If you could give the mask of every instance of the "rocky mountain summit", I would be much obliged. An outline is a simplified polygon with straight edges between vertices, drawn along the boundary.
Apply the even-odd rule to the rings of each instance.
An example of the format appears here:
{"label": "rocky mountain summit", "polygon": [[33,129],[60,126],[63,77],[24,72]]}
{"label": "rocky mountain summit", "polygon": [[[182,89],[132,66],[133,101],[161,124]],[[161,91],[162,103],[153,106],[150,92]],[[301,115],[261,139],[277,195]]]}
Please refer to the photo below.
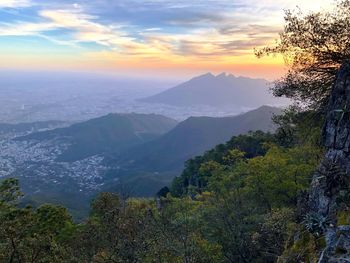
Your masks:
{"label": "rocky mountain summit", "polygon": [[244,77],[237,77],[231,74],[222,73],[216,76],[210,73],[208,73],[203,75],[195,77],[186,82],[147,98],[140,99],[140,101],[148,103],[156,103],[181,107],[186,107],[203,105],[222,109],[227,107],[232,108],[232,107],[241,108],[256,108],[262,105],[288,105],[288,100],[277,98],[272,95],[269,90],[269,81],[262,79],[255,79]]}
{"label": "rocky mountain summit", "polygon": [[322,252],[319,259],[318,263],[331,262],[350,262],[350,212],[344,207],[343,203],[348,197],[350,170],[350,67],[350,61],[343,64],[338,73],[331,95],[327,112],[325,125],[323,132],[323,139],[326,152],[318,170],[313,177],[309,199],[309,207],[310,211],[309,218],[313,218],[313,227],[323,231],[325,236],[326,246]]}

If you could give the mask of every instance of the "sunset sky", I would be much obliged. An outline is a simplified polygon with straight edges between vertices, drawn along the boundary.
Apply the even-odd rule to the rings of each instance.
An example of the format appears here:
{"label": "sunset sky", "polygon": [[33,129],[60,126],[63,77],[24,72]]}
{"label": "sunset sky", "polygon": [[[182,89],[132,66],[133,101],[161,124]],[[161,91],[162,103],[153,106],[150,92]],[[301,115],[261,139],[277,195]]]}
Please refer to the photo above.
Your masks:
{"label": "sunset sky", "polygon": [[96,0],[0,0],[0,69],[85,71],[110,72],[121,75],[136,76],[181,77],[210,71],[216,73],[224,71],[235,74],[272,79],[283,72],[282,58],[268,58],[259,60],[254,57],[253,49],[274,42],[283,26],[283,9],[299,7],[304,10],[328,9],[333,1],[329,0],[314,1],[304,0],[290,1],[284,0]]}

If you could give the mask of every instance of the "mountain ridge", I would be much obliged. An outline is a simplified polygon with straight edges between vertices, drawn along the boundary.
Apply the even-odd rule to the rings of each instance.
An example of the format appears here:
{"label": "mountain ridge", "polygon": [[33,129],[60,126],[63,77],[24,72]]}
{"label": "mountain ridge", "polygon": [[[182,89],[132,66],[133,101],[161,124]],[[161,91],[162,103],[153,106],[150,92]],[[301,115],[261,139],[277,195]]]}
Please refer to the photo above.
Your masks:
{"label": "mountain ridge", "polygon": [[187,81],[169,89],[149,97],[139,99],[140,101],[148,103],[155,103],[166,104],[174,106],[184,106],[205,105],[215,107],[237,107],[256,108],[262,105],[274,105],[279,103],[279,100],[275,98],[270,94],[267,80],[261,79],[255,79],[241,76],[237,77],[231,74],[223,73],[215,76],[211,73],[207,73],[193,78]]}
{"label": "mountain ridge", "polygon": [[228,141],[232,136],[246,133],[250,131],[261,130],[267,132],[273,132],[275,128],[272,122],[271,117],[275,114],[279,114],[282,110],[279,108],[267,106],[263,106],[259,108],[236,116],[222,117],[191,117],[180,123],[174,128],[160,137],[130,149],[123,154],[122,162],[124,166],[126,163],[139,164],[144,163],[138,168],[154,171],[165,171],[174,169],[178,170],[182,168],[182,164],[188,159],[205,152],[218,144]]}
{"label": "mountain ridge", "polygon": [[172,129],[178,122],[165,116],[154,114],[120,113],[112,113],[107,115],[72,125],[68,127],[56,129],[48,131],[34,133],[29,135],[16,138],[16,140],[24,141],[29,140],[39,141],[59,139],[62,142],[66,141],[71,144],[58,158],[59,161],[67,161],[69,162],[79,160],[97,154],[109,152],[116,152],[131,146],[139,144],[152,139]]}

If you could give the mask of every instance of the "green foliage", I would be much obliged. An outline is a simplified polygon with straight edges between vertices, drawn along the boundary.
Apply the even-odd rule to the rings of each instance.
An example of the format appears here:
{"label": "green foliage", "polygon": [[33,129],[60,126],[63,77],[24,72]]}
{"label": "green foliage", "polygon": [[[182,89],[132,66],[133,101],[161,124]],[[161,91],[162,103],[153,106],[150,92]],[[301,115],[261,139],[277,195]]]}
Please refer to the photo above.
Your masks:
{"label": "green foliage", "polygon": [[156,244],[158,256],[161,253],[164,262],[222,262],[221,246],[218,243],[210,241],[204,238],[203,227],[204,222],[202,218],[202,211],[204,207],[202,202],[193,201],[189,198],[178,199],[174,198],[168,198],[165,206],[158,213],[154,215],[154,230],[158,240]]}
{"label": "green foliage", "polygon": [[342,210],[338,211],[337,216],[337,224],[340,225],[349,225],[350,223],[350,211],[346,210],[347,211]]}
{"label": "green foliage", "polygon": [[318,163],[319,150],[309,146],[293,147],[295,148],[286,149],[276,146],[272,146],[265,156],[257,157],[250,160],[245,164],[246,180],[247,190],[256,198],[256,202],[264,202],[261,204],[270,207],[296,206],[297,202],[298,193],[302,191],[307,190],[311,181],[312,175]]}
{"label": "green foliage", "polygon": [[147,222],[151,218],[151,213],[148,213],[149,205],[141,200],[136,202],[132,200],[128,201],[121,199],[118,195],[110,193],[102,193],[92,204],[92,210],[91,215],[88,221],[80,226],[79,230],[71,241],[69,251],[69,257],[74,259],[75,262],[141,262],[141,259],[146,252],[146,248],[152,243],[152,239],[146,238],[147,234],[146,230]]}
{"label": "green foliage", "polygon": [[285,246],[286,241],[288,238],[288,231],[295,221],[295,217],[293,209],[289,208],[283,208],[279,209],[274,209],[269,213],[265,215],[262,223],[258,231],[253,236],[253,242],[263,258],[264,258],[266,262],[276,262],[279,256],[283,253]]}
{"label": "green foliage", "polygon": [[211,177],[213,171],[219,168],[226,169],[234,165],[235,161],[240,159],[240,157],[251,158],[265,154],[268,149],[264,146],[268,143],[272,143],[276,140],[272,134],[257,131],[243,135],[235,136],[225,144],[221,144],[202,155],[189,160],[185,164],[185,168],[180,177],[175,178],[170,189],[171,195],[178,197],[189,193],[189,188],[199,193],[206,190],[206,185],[207,187],[209,177]]}
{"label": "green foliage", "polygon": [[[59,206],[43,205],[35,209],[30,207],[20,208],[16,202],[20,196],[18,181],[11,179],[3,181],[0,185],[0,236],[0,262],[27,262],[34,258],[34,262],[66,262],[70,263],[91,262],[97,263],[114,262],[178,262],[195,263],[236,262],[299,262],[303,260],[313,260],[322,246],[322,231],[313,226],[324,226],[311,218],[306,225],[311,234],[299,225],[296,213],[299,195],[308,189],[312,174],[318,163],[322,150],[313,143],[304,143],[300,134],[304,134],[306,139],[308,133],[301,130],[306,126],[299,124],[291,136],[299,139],[288,145],[279,145],[278,136],[259,132],[233,137],[229,142],[188,161],[182,175],[174,179],[170,189],[166,188],[160,189],[157,200],[145,199],[133,199],[126,195],[103,192],[92,202],[90,215],[83,223],[75,224],[65,208]],[[341,202],[345,212],[349,203],[345,194]],[[295,238],[300,229],[305,233]],[[339,221],[343,220],[344,216],[339,214]]]}
{"label": "green foliage", "polygon": [[17,201],[18,199],[21,195],[19,187],[18,180],[17,179],[9,178],[11,179],[6,179],[1,182],[0,187],[0,205],[10,204]]}
{"label": "green foliage", "polygon": [[71,233],[74,231],[71,219],[65,208],[49,205],[44,205],[35,210],[30,207],[19,208],[14,201],[20,196],[18,181],[13,179],[8,179],[0,182],[0,194],[1,198],[0,207],[0,262],[61,262],[64,255],[63,251],[64,243],[60,243],[70,235],[67,231],[67,227],[71,227]]}
{"label": "green foliage", "polygon": [[[197,202],[201,202],[204,207],[202,211],[202,222],[203,232],[207,240],[220,244],[224,258],[229,262],[275,262],[282,253],[285,247],[285,243],[289,237],[288,229],[296,221],[295,212],[300,194],[307,190],[323,150],[313,143],[292,143],[289,148],[277,145],[274,136],[258,132],[243,136],[234,137],[227,145],[219,145],[213,150],[200,157],[196,157],[188,162],[181,177],[175,178],[172,186],[171,193],[178,196],[190,195]],[[293,135],[297,138],[301,138],[301,123]],[[241,150],[248,149],[248,153]],[[314,136],[310,132],[308,136]]]}
{"label": "green foliage", "polygon": [[287,233],[290,233],[286,243],[286,247],[281,256],[279,256],[277,262],[280,263],[308,262],[313,263],[318,262],[319,251],[321,251],[326,247],[326,242],[324,236],[317,237],[311,233],[307,231],[303,231],[303,226],[294,224]]}
{"label": "green foliage", "polygon": [[322,128],[324,121],[324,117],[322,114],[312,111],[304,111],[300,107],[292,106],[284,110],[283,114],[274,117],[274,121],[278,126],[277,130],[275,135],[277,144],[286,147],[292,147],[296,145],[301,145],[305,144],[312,145],[319,147],[322,145],[321,140],[321,134]]}

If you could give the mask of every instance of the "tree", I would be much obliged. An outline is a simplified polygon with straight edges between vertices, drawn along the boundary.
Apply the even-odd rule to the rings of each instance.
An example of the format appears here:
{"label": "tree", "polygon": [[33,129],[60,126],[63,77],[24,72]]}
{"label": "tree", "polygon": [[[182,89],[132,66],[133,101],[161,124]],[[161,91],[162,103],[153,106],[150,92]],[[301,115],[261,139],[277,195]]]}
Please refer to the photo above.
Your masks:
{"label": "tree", "polygon": [[278,257],[281,255],[285,248],[285,242],[288,238],[288,231],[293,225],[295,218],[294,211],[289,208],[284,208],[280,209],[275,209],[270,212],[263,217],[263,222],[259,226],[259,230],[252,235],[253,243],[259,252],[259,257],[264,260],[261,262],[277,262]]}
{"label": "tree", "polygon": [[222,262],[221,246],[215,242],[211,242],[204,238],[203,229],[202,212],[205,208],[202,203],[198,201],[194,201],[190,198],[186,197],[180,199],[169,197],[166,205],[154,216],[153,235],[156,235],[156,241],[153,248],[147,253],[153,256],[152,257],[150,262],[159,262],[192,263],[196,262],[203,263]]}
{"label": "tree", "polygon": [[0,184],[0,205],[9,204],[14,204],[22,194],[21,193],[19,188],[19,184],[18,180],[13,178],[3,180]]}
{"label": "tree", "polygon": [[162,188],[157,192],[156,196],[159,197],[166,197],[169,192],[170,192],[170,189],[166,186]]}
{"label": "tree", "polygon": [[285,12],[285,25],[278,41],[275,46],[267,47],[256,51],[256,55],[259,57],[266,55],[282,55],[286,63],[289,67],[289,71],[283,78],[276,82],[273,88],[274,95],[279,96],[285,96],[303,104],[314,110],[323,110],[328,103],[330,92],[340,65],[345,61],[350,60],[350,0],[341,0],[332,11],[327,11],[310,13],[306,15],[299,10],[294,12],[289,10]]}
{"label": "tree", "polygon": [[65,250],[62,241],[70,235],[67,229],[73,225],[71,218],[66,209],[60,206],[44,205],[35,210],[29,206],[22,208],[18,207],[16,201],[21,194],[19,190],[18,180],[14,179],[6,179],[0,183],[0,262],[64,262],[65,254]]}
{"label": "tree", "polygon": [[324,116],[320,112],[316,112],[311,110],[304,111],[297,107],[293,106],[285,110],[282,115],[274,116],[273,120],[277,125],[278,127],[275,134],[276,141],[278,145],[285,147],[292,147],[298,145],[312,145],[316,147],[321,147],[322,143],[321,137],[321,133],[324,120]]}
{"label": "tree", "polygon": [[111,193],[102,193],[92,202],[92,211],[88,221],[82,225],[78,233],[72,241],[72,253],[71,258],[74,258],[78,262],[143,262],[143,257],[147,252],[147,248],[151,245],[148,243],[154,241],[150,238],[147,238],[146,233],[147,221],[152,214],[151,209],[147,202],[129,199],[124,202],[118,195]]}
{"label": "tree", "polygon": [[199,193],[206,190],[207,183],[209,178],[215,170],[225,169],[230,166],[234,165],[236,161],[239,161],[241,157],[248,158],[264,155],[267,151],[266,144],[274,143],[275,139],[274,135],[260,131],[256,131],[243,135],[233,136],[227,143],[218,145],[213,149],[207,152],[202,156],[198,156],[185,162],[185,167],[181,175],[173,179],[170,189],[171,196],[179,197],[191,194]]}
{"label": "tree", "polygon": [[270,211],[272,208],[291,207],[296,207],[297,203],[297,199],[300,193],[308,189],[313,174],[319,161],[320,150],[311,146],[303,146],[286,149],[276,146],[272,146],[265,156],[253,158],[248,161],[243,169],[247,174],[245,180],[246,184],[246,188],[249,193],[250,198],[255,199],[255,203],[262,207],[266,206]]}

